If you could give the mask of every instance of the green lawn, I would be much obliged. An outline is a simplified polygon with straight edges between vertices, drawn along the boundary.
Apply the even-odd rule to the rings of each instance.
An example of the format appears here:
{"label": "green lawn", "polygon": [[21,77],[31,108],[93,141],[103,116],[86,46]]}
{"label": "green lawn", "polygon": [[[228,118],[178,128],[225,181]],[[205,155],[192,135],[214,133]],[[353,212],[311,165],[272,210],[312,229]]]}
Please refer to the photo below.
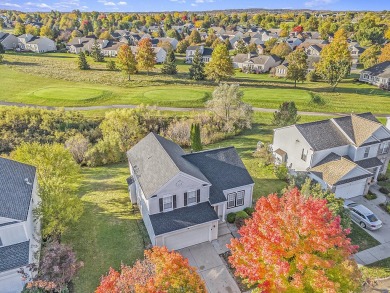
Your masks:
{"label": "green lawn", "polygon": [[[0,101],[16,102],[52,106],[80,106],[126,104],[144,104],[177,107],[204,107],[205,93],[211,92],[216,85],[208,81],[196,82],[188,79],[188,65],[179,60],[179,74],[172,76],[162,75],[159,71],[161,65],[148,75],[143,72],[132,76],[130,83],[120,71],[108,71],[105,67],[105,63],[95,63],[89,58],[92,70],[82,71],[76,68],[77,55],[62,53],[36,54],[6,53],[5,58],[5,64],[0,67],[0,78],[4,89],[0,94]],[[390,93],[378,89],[372,86],[352,81],[355,76],[342,82],[335,92],[331,92],[328,85],[323,83],[303,83],[294,88],[292,82],[272,77],[267,74],[246,74],[238,72],[232,81],[240,84],[244,92],[244,100],[255,107],[276,108],[285,100],[295,100],[299,110],[325,112],[358,112],[371,111],[375,113],[390,113]],[[314,92],[324,98],[327,103],[323,106],[310,104],[310,92]]]}
{"label": "green lawn", "polygon": [[380,245],[380,242],[375,239],[363,229],[358,225],[353,222],[351,222],[351,233],[348,238],[351,238],[353,246],[354,245],[358,245],[359,247],[359,251],[365,250],[375,246]]}
{"label": "green lawn", "polygon": [[366,266],[361,267],[363,274],[364,278],[373,278],[371,279],[385,278],[390,277],[390,257],[385,259],[371,264]]}
{"label": "green lawn", "polygon": [[76,293],[92,293],[99,283],[100,277],[107,272],[110,266],[118,269],[121,263],[130,264],[143,256],[144,241],[148,241],[139,213],[132,213],[131,205],[128,194],[125,180],[129,173],[126,163],[124,163],[96,168],[83,168],[84,181],[80,192],[80,196],[85,205],[85,210],[79,222],[70,228],[63,238],[63,242],[71,244],[80,260],[84,262],[84,266],[80,271],[74,281]]}

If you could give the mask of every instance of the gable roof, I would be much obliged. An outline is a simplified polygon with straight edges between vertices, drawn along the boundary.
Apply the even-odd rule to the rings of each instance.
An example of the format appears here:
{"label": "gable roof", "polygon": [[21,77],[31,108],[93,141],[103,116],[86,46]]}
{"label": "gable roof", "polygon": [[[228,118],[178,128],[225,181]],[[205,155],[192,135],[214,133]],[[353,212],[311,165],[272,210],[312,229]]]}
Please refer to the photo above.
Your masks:
{"label": "gable roof", "polygon": [[[314,167],[309,171],[323,180],[328,184],[332,186],[337,185],[343,184],[349,182],[359,180],[365,178],[371,177],[373,174],[364,169],[360,167],[355,163],[348,159],[340,156],[334,153],[330,153],[330,154]],[[359,175],[346,179],[342,179],[354,169],[359,169]]]}
{"label": "gable roof", "polygon": [[0,247],[0,272],[2,272],[22,267],[29,263],[29,241],[25,241],[27,242],[23,242],[7,246]]}
{"label": "gable roof", "polygon": [[210,196],[209,200],[211,204],[222,202],[227,200],[222,190],[227,190],[233,188],[253,184],[254,182],[234,147],[229,147],[225,148],[215,149],[185,155],[184,158],[199,168],[201,172],[205,175],[211,184],[210,191]]}
{"label": "gable roof", "polygon": [[385,78],[390,78],[390,61],[386,61],[381,63],[380,63],[373,66],[369,68],[363,70],[363,72],[370,72],[371,74],[371,75],[380,77]]}
{"label": "gable roof", "polygon": [[[33,191],[33,184],[35,179],[36,169],[35,167],[4,158],[0,158],[0,217],[4,217],[21,221],[26,221],[27,218]],[[25,180],[27,178],[31,184],[27,184]]]}
{"label": "gable roof", "polygon": [[[348,137],[356,146],[360,146],[364,144],[379,128],[384,126],[370,113],[366,113],[359,115],[351,114],[350,116],[346,116],[332,119],[344,132]],[[369,116],[368,114],[372,115],[371,119],[365,118]],[[376,120],[372,120],[372,116],[374,119]]]}
{"label": "gable roof", "polygon": [[301,124],[296,124],[295,126],[302,135],[313,149],[317,151],[350,144],[350,142],[345,136],[332,121],[328,119],[329,120],[324,120],[313,122]]}
{"label": "gable roof", "polygon": [[184,152],[177,144],[156,134],[151,132],[127,152],[128,158],[146,198],[150,198],[165,184],[175,176],[181,172],[185,173],[209,184],[209,182],[199,169],[183,158]]}

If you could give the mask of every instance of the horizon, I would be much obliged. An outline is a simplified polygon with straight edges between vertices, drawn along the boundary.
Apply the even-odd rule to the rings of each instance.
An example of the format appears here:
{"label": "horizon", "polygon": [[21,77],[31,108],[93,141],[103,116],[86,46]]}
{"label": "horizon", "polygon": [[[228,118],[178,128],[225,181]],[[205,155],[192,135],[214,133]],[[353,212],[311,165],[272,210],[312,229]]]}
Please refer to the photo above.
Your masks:
{"label": "horizon", "polygon": [[359,0],[353,3],[339,0],[308,0],[300,2],[294,1],[281,0],[271,4],[264,1],[245,0],[238,3],[232,0],[151,0],[140,3],[131,2],[123,0],[98,0],[93,2],[80,0],[52,0],[27,2],[23,0],[6,0],[0,4],[0,9],[5,10],[15,10],[28,13],[35,12],[39,12],[44,13],[53,10],[64,12],[70,12],[73,10],[79,10],[83,12],[88,12],[97,11],[105,13],[119,12],[124,13],[157,13],[180,12],[205,12],[237,10],[278,10],[291,11],[295,10],[316,11],[332,11],[336,12],[349,11],[355,11],[357,12],[390,10],[390,5],[388,1],[380,0],[373,3],[369,3]]}

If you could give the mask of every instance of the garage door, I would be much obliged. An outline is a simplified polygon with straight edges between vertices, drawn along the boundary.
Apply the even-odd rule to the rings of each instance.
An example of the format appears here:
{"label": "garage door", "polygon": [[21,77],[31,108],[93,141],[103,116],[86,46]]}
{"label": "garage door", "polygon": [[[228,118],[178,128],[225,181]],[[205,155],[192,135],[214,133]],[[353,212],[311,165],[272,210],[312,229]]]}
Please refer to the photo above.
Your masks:
{"label": "garage door", "polygon": [[336,193],[335,191],[336,196],[342,198],[346,199],[365,194],[364,193],[365,188],[366,184],[366,180],[359,180],[361,181],[357,181],[346,184],[340,185],[336,187]]}
{"label": "garage door", "polygon": [[209,237],[211,226],[209,223],[208,225],[194,228],[191,228],[187,230],[183,230],[183,232],[168,236],[164,238],[164,244],[168,249],[173,250],[181,249],[182,248],[209,241]]}

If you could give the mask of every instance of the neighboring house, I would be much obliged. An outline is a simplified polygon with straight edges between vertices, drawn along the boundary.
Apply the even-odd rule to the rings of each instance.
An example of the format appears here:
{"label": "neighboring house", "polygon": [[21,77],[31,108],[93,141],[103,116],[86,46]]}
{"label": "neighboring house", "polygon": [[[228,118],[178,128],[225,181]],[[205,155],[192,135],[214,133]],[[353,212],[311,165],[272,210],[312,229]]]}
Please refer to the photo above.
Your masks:
{"label": "neighboring house", "polygon": [[288,62],[283,62],[283,63],[275,67],[275,73],[274,71],[275,76],[280,77],[285,77],[287,76],[288,66]]}
{"label": "neighboring house", "polygon": [[302,40],[298,38],[294,37],[287,39],[286,42],[290,47],[293,50],[297,47],[302,43]]}
{"label": "neighboring house", "polygon": [[101,51],[104,56],[109,57],[116,57],[118,53],[119,48],[123,45],[125,45],[128,43],[124,43],[113,41],[109,41],[106,45]]}
{"label": "neighboring house", "polygon": [[5,50],[13,50],[17,48],[18,44],[18,40],[16,36],[12,34],[1,32],[0,33],[0,42],[4,49]]}
{"label": "neighboring house", "polygon": [[247,72],[264,73],[277,66],[281,63],[281,59],[276,56],[272,55],[263,55],[253,56],[250,54],[238,54],[233,57],[233,64],[234,68],[240,68],[242,71]]}
{"label": "neighboring house", "polygon": [[76,37],[67,43],[66,47],[69,53],[78,54],[81,52],[90,51],[92,45],[96,39],[97,38],[93,35],[89,36],[81,37]]}
{"label": "neighboring house", "polygon": [[170,43],[173,49],[176,50],[177,44],[178,44],[178,40],[175,38],[171,38],[165,37],[167,38],[158,38],[159,42],[166,42]]}
{"label": "neighboring house", "polygon": [[322,49],[323,46],[319,45],[314,45],[316,44],[312,45],[311,45],[305,49],[305,54],[306,52],[307,56],[320,57]]}
{"label": "neighboring house", "polygon": [[189,46],[186,50],[186,63],[192,63],[192,60],[195,54],[196,50],[199,50],[202,55],[203,62],[206,63],[210,62],[213,50],[212,48],[206,48],[202,45],[198,46]]}
{"label": "neighboring house", "polygon": [[321,184],[323,188],[328,188],[340,198],[349,198],[366,194],[371,183],[377,181],[378,175],[386,172],[390,157],[390,130],[383,125],[370,113],[356,114],[336,118],[303,124],[298,124],[280,128],[274,130],[274,137],[272,147],[276,163],[285,163],[289,169],[291,173],[304,172],[310,177]]}
{"label": "neighboring house", "polygon": [[350,69],[356,69],[358,64],[359,64],[359,58],[361,55],[365,50],[365,49],[361,47],[356,44],[349,46],[350,53],[351,51],[352,63],[352,68]]}
{"label": "neighboring house", "polygon": [[318,56],[308,56],[307,61],[308,67],[307,72],[311,72],[316,70],[316,69],[315,65],[320,62],[320,57]]}
{"label": "neighboring house", "polygon": [[38,263],[38,254],[40,250],[40,225],[33,215],[33,211],[39,202],[37,176],[35,167],[4,158],[0,158],[0,293],[13,293],[20,292],[25,284],[17,270],[31,263]]}
{"label": "neighboring house", "polygon": [[361,71],[359,80],[363,82],[366,82],[377,86],[386,89],[390,89],[390,61],[386,61],[381,63],[380,63],[368,68]]}
{"label": "neighboring house", "polygon": [[[163,63],[165,61],[167,54],[167,52],[161,47],[152,47],[153,50],[156,56],[155,59],[157,64],[158,63]],[[138,51],[139,47],[133,46],[131,46],[132,53],[136,55]]]}
{"label": "neighboring house", "polygon": [[25,34],[18,37],[17,36],[18,41],[18,45],[19,49],[27,51],[31,51],[36,53],[40,53],[56,51],[56,45],[54,41],[46,37],[36,37],[30,34]]}
{"label": "neighboring house", "polygon": [[305,39],[305,41],[304,41],[297,47],[298,49],[302,49],[306,51],[306,49],[313,45],[316,45],[321,47],[322,49],[325,45],[329,44],[329,42],[325,40],[319,39]]}
{"label": "neighboring house", "polygon": [[138,205],[140,210],[152,244],[156,246],[166,246],[170,249],[179,249],[200,243],[215,240],[218,236],[218,223],[225,220],[227,213],[236,212],[252,205],[252,195],[254,183],[234,147],[223,148],[187,154],[177,144],[154,133],[150,133],[127,152],[131,176],[128,180],[131,202]]}

